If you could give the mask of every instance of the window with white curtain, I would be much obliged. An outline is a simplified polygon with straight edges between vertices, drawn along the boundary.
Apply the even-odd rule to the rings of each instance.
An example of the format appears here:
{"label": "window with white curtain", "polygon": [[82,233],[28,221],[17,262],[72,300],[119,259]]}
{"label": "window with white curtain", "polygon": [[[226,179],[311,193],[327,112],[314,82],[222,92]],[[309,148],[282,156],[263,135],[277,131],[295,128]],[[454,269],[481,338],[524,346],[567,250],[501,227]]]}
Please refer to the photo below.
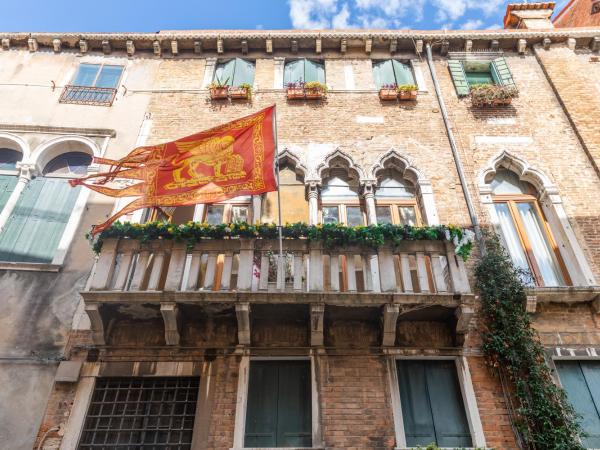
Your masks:
{"label": "window with white curtain", "polygon": [[286,61],[284,71],[284,86],[290,83],[309,82],[316,82],[325,83],[325,68],[323,62],[307,59],[299,59],[295,60],[290,60]]}
{"label": "window with white curtain", "polygon": [[499,170],[491,183],[495,211],[498,219],[496,227],[498,233],[515,266],[530,273],[532,280],[526,279],[525,281],[534,283],[539,286],[555,286],[570,285],[571,281],[565,267],[555,241],[537,200],[535,188],[529,184],[520,180],[516,174],[507,170]]}
{"label": "window with white curtain", "polygon": [[347,178],[344,170],[332,170],[328,179],[325,180],[323,188],[321,192],[321,223],[341,223],[350,226],[365,225],[365,215],[360,202],[358,181]]}
{"label": "window with white curtain", "polygon": [[217,64],[214,75],[214,80],[221,84],[233,87],[237,87],[243,84],[248,84],[252,85],[254,81],[255,67],[255,63],[256,62],[240,58],[235,58],[233,59],[221,61]]}

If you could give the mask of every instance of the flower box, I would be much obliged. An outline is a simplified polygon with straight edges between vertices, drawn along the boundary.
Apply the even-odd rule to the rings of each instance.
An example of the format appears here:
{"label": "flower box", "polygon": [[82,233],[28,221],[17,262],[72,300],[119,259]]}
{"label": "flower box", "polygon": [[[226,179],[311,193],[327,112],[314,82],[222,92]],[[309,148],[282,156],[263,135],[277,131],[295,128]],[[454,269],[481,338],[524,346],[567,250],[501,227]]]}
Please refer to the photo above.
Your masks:
{"label": "flower box", "polygon": [[289,100],[300,99],[304,99],[305,97],[305,91],[303,87],[288,87],[287,90],[287,99]]}
{"label": "flower box", "polygon": [[305,91],[304,89],[306,99],[313,100],[321,99],[325,96],[324,91],[322,88],[305,88]]}
{"label": "flower box", "polygon": [[398,95],[399,99],[403,101],[407,101],[416,100],[417,96],[417,91],[415,90],[399,90]]}
{"label": "flower box", "polygon": [[249,97],[249,91],[247,87],[233,87],[229,89],[229,97],[232,99],[248,99]]}
{"label": "flower box", "polygon": [[385,101],[391,101],[396,100],[398,96],[398,91],[394,88],[381,88],[379,92],[379,96],[380,100]]}
{"label": "flower box", "polygon": [[518,96],[518,90],[513,86],[498,85],[486,84],[482,84],[480,85],[471,86],[471,91],[470,93],[472,106],[477,108],[484,107],[493,107],[511,105],[512,99]]}
{"label": "flower box", "polygon": [[210,94],[211,100],[221,100],[229,98],[228,97],[229,86],[223,86],[221,87],[211,87],[210,90]]}

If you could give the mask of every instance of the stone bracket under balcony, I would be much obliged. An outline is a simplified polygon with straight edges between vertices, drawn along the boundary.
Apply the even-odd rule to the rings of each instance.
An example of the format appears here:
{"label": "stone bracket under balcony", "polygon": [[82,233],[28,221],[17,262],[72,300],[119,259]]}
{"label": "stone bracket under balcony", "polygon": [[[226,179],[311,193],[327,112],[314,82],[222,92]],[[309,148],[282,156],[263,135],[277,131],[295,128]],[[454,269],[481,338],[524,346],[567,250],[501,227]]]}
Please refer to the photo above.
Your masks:
{"label": "stone bracket under balcony", "polygon": [[600,286],[569,286],[565,287],[537,287],[527,289],[526,310],[530,313],[536,313],[538,304],[550,303],[563,304],[567,305],[572,304],[590,303],[592,309],[595,314],[600,314]]}

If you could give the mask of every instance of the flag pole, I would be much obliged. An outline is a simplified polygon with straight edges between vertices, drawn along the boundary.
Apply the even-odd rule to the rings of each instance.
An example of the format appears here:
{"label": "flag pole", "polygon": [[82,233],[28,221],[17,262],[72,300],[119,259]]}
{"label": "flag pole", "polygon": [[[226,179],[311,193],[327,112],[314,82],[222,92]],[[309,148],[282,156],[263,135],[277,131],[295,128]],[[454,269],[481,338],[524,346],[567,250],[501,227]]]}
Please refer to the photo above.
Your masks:
{"label": "flag pole", "polygon": [[281,204],[280,185],[279,154],[277,134],[277,122],[276,105],[274,106],[273,119],[274,125],[273,129],[276,153],[275,165],[277,186],[278,219],[279,250],[278,283],[279,285],[279,277],[282,277],[283,281],[281,284],[281,288],[283,291],[285,280],[285,274],[281,273],[284,269],[283,258],[283,242],[282,219]]}

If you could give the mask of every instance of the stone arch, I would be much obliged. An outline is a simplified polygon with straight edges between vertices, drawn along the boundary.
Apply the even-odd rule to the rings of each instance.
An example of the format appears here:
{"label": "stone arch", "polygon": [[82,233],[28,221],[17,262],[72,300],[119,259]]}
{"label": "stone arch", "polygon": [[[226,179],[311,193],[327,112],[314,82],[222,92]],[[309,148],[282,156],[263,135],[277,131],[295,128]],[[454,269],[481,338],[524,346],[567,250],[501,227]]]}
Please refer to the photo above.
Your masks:
{"label": "stone arch", "polygon": [[478,183],[481,193],[487,194],[491,193],[490,183],[499,168],[503,168],[516,174],[520,180],[527,182],[533,185],[541,198],[547,195],[558,194],[558,189],[542,171],[531,166],[525,160],[514,155],[506,151],[503,151],[488,161],[488,165],[480,171],[478,177]]}
{"label": "stone arch", "polygon": [[44,168],[52,159],[63,154],[73,152],[81,152],[86,153],[93,157],[100,157],[100,150],[94,141],[90,138],[79,136],[63,136],[52,139],[41,144],[34,150],[32,161],[35,165],[39,173],[42,173]]}
{"label": "stone arch", "polygon": [[26,162],[30,159],[31,155],[29,144],[23,139],[19,136],[11,133],[0,132],[0,148],[6,148],[12,150],[19,151],[22,155],[22,162]]}
{"label": "stone arch", "polygon": [[323,162],[318,165],[315,171],[314,178],[320,182],[323,178],[327,178],[331,169],[339,169],[337,168],[345,169],[350,176],[353,172],[356,174],[357,180],[362,180],[366,178],[364,170],[355,162],[351,155],[338,148],[324,157]]}
{"label": "stone arch", "polygon": [[278,154],[278,161],[280,166],[285,164],[291,167],[297,175],[303,179],[306,179],[308,175],[308,171],[305,165],[300,161],[299,157],[292,152],[287,148]]}

